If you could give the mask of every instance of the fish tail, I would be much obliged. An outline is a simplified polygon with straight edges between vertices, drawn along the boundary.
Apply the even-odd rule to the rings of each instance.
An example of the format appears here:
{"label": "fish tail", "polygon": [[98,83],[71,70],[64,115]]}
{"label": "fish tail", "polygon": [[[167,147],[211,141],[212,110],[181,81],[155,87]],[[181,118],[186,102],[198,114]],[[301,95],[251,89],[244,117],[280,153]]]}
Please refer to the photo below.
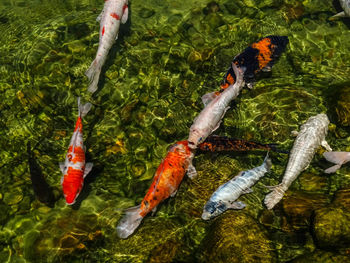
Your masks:
{"label": "fish tail", "polygon": [[85,74],[88,78],[90,82],[88,89],[89,92],[94,93],[97,89],[98,82],[99,80],[99,76],[101,71],[101,67],[97,60],[95,59],[91,64],[89,68],[85,73]]}
{"label": "fish tail", "polygon": [[290,151],[280,149],[278,148],[279,144],[275,143],[270,143],[272,144],[267,144],[267,145],[270,149],[271,150],[278,153],[283,153],[288,154],[289,152]]}
{"label": "fish tail", "polygon": [[285,191],[283,188],[282,184],[277,185],[272,187],[270,187],[274,190],[265,196],[264,202],[267,208],[270,209],[271,209],[283,198]]}
{"label": "fish tail", "polygon": [[144,217],[140,215],[140,205],[134,207],[132,207],[126,210],[124,216],[119,223],[116,229],[117,233],[120,238],[124,239],[128,238],[131,234],[133,234],[136,229],[140,224],[143,218]]}
{"label": "fish tail", "polygon": [[82,117],[86,116],[86,115],[90,110],[92,106],[92,104],[91,103],[87,103],[82,105],[80,102],[80,97],[78,97],[78,115]]}

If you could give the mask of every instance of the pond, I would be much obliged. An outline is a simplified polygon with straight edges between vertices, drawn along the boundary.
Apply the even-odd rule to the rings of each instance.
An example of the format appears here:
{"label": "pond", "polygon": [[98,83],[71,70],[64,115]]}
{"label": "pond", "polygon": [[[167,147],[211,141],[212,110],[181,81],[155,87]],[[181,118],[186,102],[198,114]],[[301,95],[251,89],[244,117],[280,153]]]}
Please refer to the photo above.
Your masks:
{"label": "pond", "polygon": [[[239,197],[247,204],[243,210],[229,210],[212,220],[202,221],[203,206],[218,187],[242,171],[252,169],[262,163],[267,151],[219,152],[197,153],[193,161],[199,175],[192,180],[185,176],[175,196],[167,199],[159,205],[156,213],[147,215],[133,235],[126,239],[118,238],[116,227],[127,208],[140,204],[150,185],[157,168],[165,157],[170,146],[178,141],[187,140],[191,124],[203,108],[201,98],[204,94],[219,90],[224,76],[234,57],[254,42],[269,35],[287,36],[289,40],[286,49],[270,71],[258,74],[253,89],[245,87],[227,111],[219,128],[213,134],[275,145],[290,152],[295,138],[291,136],[308,118],[324,112],[331,122],[326,139],[334,151],[350,151],[350,18],[330,18],[342,10],[338,1],[256,0],[186,0],[129,0],[129,20],[120,26],[119,34],[102,69],[97,91],[93,94],[87,91],[89,81],[85,73],[96,54],[99,41],[99,23],[95,20],[105,5],[103,0],[1,0],[0,5],[0,221],[0,262],[319,262],[350,262],[350,167],[344,164],[335,174],[325,174],[324,170],[332,165],[322,155],[325,149],[318,148],[312,161],[289,188],[281,202],[269,211],[262,202],[269,191],[266,186],[279,184],[289,159],[286,153],[270,152],[273,166],[270,171],[252,187],[253,192]],[[60,162],[64,162],[78,115],[77,97],[92,104],[92,109],[83,119],[86,160],[95,165],[84,181],[84,188],[73,206],[67,205],[62,192]],[[32,163],[43,176],[46,185],[52,193],[50,202],[44,202],[33,190],[30,167]]]}

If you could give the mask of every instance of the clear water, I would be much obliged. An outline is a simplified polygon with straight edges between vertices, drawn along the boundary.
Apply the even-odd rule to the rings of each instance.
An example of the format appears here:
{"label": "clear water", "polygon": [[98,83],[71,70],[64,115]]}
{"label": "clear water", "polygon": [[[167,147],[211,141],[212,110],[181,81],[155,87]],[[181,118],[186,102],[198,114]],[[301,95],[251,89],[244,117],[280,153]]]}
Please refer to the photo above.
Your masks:
{"label": "clear water", "polygon": [[[97,49],[99,24],[95,20],[103,6],[103,1],[91,0],[1,0],[0,5],[0,131],[0,262],[282,262],[335,262],[348,262],[349,246],[321,244],[315,237],[314,219],[320,209],[337,208],[347,216],[347,205],[335,206],[333,199],[350,186],[349,167],[345,166],[334,175],[327,176],[321,171],[331,165],[322,158],[320,149],[309,167],[290,188],[283,202],[272,211],[266,211],[262,201],[268,190],[263,186],[278,184],[288,160],[288,155],[272,153],[273,169],[253,188],[254,192],[241,198],[248,206],[242,211],[230,211],[216,220],[205,222],[200,219],[203,205],[216,188],[240,171],[259,165],[264,158],[265,152],[210,154],[197,155],[194,161],[199,176],[194,181],[184,178],[176,197],[163,202],[154,216],[147,216],[135,234],[127,240],[120,240],[114,231],[124,209],[139,203],[147,190],[156,169],[171,144],[187,138],[191,123],[202,108],[200,97],[204,94],[218,89],[223,76],[232,59],[251,43],[267,35],[287,35],[290,41],[286,51],[275,65],[271,73],[260,75],[253,90],[244,90],[233,107],[227,113],[217,134],[268,143],[279,143],[282,148],[290,149],[294,140],[289,134],[309,117],[321,112],[327,113],[332,123],[327,138],[334,150],[349,151],[350,43],[349,19],[329,20],[331,16],[340,11],[338,2],[281,0],[203,1],[130,0],[128,24],[123,25],[102,74],[98,92],[91,96],[87,92],[88,81],[84,74],[94,57]],[[88,177],[78,205],[67,207],[61,192],[59,163],[64,160],[77,115],[76,99],[78,95],[95,106],[84,120],[84,135],[88,158],[96,167]],[[54,207],[50,208],[36,200],[31,184],[26,151],[28,141],[48,183],[53,187],[57,200]],[[342,230],[346,240],[350,235],[347,228]]]}

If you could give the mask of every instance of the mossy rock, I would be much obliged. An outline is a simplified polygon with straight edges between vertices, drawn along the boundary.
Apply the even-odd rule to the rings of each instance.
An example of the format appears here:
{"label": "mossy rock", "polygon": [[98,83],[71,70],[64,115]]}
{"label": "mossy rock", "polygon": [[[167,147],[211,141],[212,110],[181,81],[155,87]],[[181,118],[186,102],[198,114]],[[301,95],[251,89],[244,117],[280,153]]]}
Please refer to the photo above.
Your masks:
{"label": "mossy rock", "polygon": [[228,211],[212,223],[213,224],[202,244],[203,253],[200,257],[200,262],[263,262],[277,262],[276,256],[273,252],[273,247],[272,243],[268,238],[267,231],[261,226],[250,216],[241,211]]}
{"label": "mossy rock", "polygon": [[312,228],[314,235],[316,243],[319,247],[324,248],[334,247],[339,248],[350,247],[350,224],[349,226],[350,218],[350,211],[345,210],[341,208],[329,207],[325,207],[315,211],[315,215],[314,222]]}
{"label": "mossy rock", "polygon": [[293,263],[311,263],[309,262],[318,263],[335,263],[333,262],[340,263],[345,263],[350,262],[350,256],[345,252],[339,253],[339,251],[327,251],[317,250],[313,252],[313,253],[301,256],[290,262]]}

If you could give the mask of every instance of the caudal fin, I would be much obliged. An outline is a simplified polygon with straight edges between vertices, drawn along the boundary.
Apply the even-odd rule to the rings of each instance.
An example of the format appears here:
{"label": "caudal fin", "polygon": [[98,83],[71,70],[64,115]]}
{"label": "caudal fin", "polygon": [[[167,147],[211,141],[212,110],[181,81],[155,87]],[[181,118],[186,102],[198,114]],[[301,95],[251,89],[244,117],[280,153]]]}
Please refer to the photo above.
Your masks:
{"label": "caudal fin", "polygon": [[281,184],[277,185],[269,188],[274,189],[268,194],[267,194],[264,200],[264,202],[266,206],[268,209],[272,209],[283,197],[285,192],[283,189]]}
{"label": "caudal fin", "polygon": [[99,76],[101,71],[101,67],[97,60],[95,59],[91,64],[89,68],[85,73],[85,74],[88,78],[90,82],[88,89],[89,92],[94,93],[97,89],[98,82],[99,80]]}
{"label": "caudal fin", "polygon": [[140,205],[127,209],[125,212],[125,215],[121,220],[116,228],[118,236],[123,239],[129,238],[128,237],[132,234],[133,234],[136,229],[140,224],[143,218],[140,214]]}
{"label": "caudal fin", "polygon": [[82,119],[90,110],[92,106],[92,104],[91,103],[87,103],[83,105],[80,102],[80,97],[78,97],[78,113],[80,117],[81,115]]}
{"label": "caudal fin", "polygon": [[348,152],[325,152],[323,155],[327,161],[334,163],[335,165],[329,168],[324,171],[326,173],[333,173],[337,171],[341,166],[343,164],[349,161],[350,161],[350,153]]}
{"label": "caudal fin", "polygon": [[267,172],[269,172],[271,170],[272,162],[270,156],[269,158],[269,154],[268,151],[265,157],[264,162]]}

